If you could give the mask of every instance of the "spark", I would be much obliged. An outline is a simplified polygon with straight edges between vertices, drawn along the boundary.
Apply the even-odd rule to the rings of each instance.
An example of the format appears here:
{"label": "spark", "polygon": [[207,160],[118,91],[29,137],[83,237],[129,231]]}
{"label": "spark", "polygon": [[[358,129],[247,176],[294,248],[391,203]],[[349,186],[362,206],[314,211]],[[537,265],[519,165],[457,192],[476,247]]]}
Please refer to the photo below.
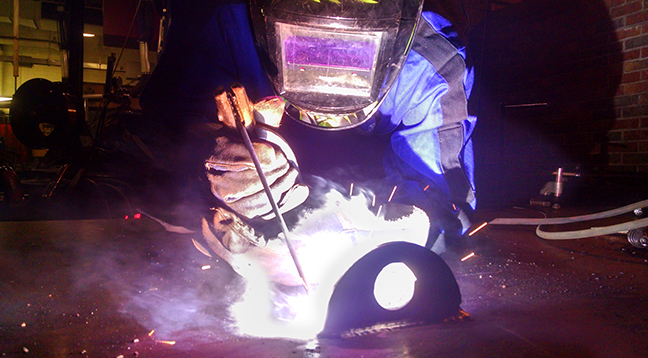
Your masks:
{"label": "spark", "polygon": [[456,212],[457,208],[455,204],[454,204],[452,204],[454,212],[455,210]]}
{"label": "spark", "polygon": [[392,202],[391,201],[397,189],[397,185],[396,187],[395,185],[392,191],[388,200],[388,202]]}
{"label": "spark", "polygon": [[354,184],[353,181],[350,185],[350,188],[349,193],[352,197],[353,194]]}
{"label": "spark", "polygon": [[161,343],[169,345],[175,345],[176,343],[176,341],[169,341],[159,340],[155,340],[156,343]]}
{"label": "spark", "polygon": [[154,334],[155,330],[151,330],[148,334],[148,336],[152,336]]}
{"label": "spark", "polygon": [[204,265],[200,268],[203,270],[207,270],[211,268],[211,265]]}
{"label": "spark", "polygon": [[472,252],[471,253],[461,259],[462,263],[463,262],[469,259],[474,256],[476,255],[474,254],[476,253]]}
{"label": "spark", "polygon": [[473,235],[480,230],[485,227],[488,223],[489,222],[485,222],[479,226],[468,234],[468,236],[472,236]]}
{"label": "spark", "polygon": [[426,187],[422,190],[425,191],[430,187],[430,186],[431,185],[426,185]]}
{"label": "spark", "polygon": [[376,201],[376,196],[377,195],[373,194],[372,205],[372,207],[375,207]]}
{"label": "spark", "polygon": [[382,205],[380,205],[378,210],[376,216],[377,217],[380,215],[382,207]]}
{"label": "spark", "polygon": [[194,245],[194,246],[198,251],[207,256],[211,258],[212,257],[208,250],[202,245],[194,239],[192,237],[192,241]]}

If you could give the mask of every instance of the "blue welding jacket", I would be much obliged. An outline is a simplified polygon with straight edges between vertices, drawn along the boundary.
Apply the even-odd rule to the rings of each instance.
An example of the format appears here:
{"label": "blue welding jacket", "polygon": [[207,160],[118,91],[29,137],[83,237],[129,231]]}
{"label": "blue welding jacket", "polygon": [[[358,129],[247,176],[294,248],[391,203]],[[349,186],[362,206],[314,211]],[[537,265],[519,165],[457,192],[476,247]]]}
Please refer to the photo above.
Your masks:
{"label": "blue welding jacket", "polygon": [[[466,54],[449,22],[440,15],[424,11],[415,42],[429,42],[428,48],[444,53],[431,54],[424,48],[414,46],[395,84],[379,108],[381,116],[373,123],[368,124],[376,134],[391,133],[390,146],[383,160],[388,184],[398,186],[394,200],[418,206],[424,209],[443,232],[450,221],[454,221],[460,210],[469,211],[475,209],[473,146],[470,138],[478,118],[467,113],[467,100],[470,96],[474,78],[472,68],[466,65]],[[455,236],[464,233],[468,226],[465,221],[461,227],[456,228]],[[427,38],[422,38],[421,29],[427,25]],[[443,136],[452,132],[452,136]]]}

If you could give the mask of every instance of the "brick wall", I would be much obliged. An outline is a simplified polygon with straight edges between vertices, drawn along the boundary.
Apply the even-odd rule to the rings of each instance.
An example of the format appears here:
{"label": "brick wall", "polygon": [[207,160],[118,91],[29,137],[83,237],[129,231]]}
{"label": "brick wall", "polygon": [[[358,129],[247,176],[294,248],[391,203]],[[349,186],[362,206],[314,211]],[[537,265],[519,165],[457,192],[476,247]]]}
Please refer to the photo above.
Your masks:
{"label": "brick wall", "polygon": [[524,202],[537,193],[558,167],[580,172],[584,176],[566,187],[573,195],[582,198],[610,197],[621,198],[643,195],[644,179],[648,173],[648,1],[622,0],[530,0],[490,13],[484,22],[470,33],[470,43],[480,81],[472,108],[480,115],[480,123],[475,136],[478,163],[477,172],[479,194],[484,204]]}
{"label": "brick wall", "polygon": [[615,0],[606,0],[605,3],[609,9],[610,18],[613,25],[615,34],[621,47],[624,60],[621,81],[615,96],[615,106],[618,112],[616,120],[613,127],[610,131],[610,167],[626,171],[648,172],[648,2],[643,1]]}

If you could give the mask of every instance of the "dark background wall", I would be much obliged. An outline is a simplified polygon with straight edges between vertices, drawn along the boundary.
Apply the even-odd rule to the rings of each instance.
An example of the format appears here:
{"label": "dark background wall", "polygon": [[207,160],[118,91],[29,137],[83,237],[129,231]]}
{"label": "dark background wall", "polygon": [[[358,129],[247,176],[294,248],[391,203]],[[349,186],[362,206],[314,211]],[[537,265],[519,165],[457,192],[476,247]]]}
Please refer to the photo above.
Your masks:
{"label": "dark background wall", "polygon": [[581,177],[566,183],[566,199],[578,204],[615,203],[642,199],[647,195],[645,181],[648,171],[648,2],[630,0],[527,0],[494,10],[492,0],[478,23],[467,29],[472,58],[478,73],[478,82],[471,105],[480,120],[475,136],[477,163],[478,198],[481,206],[524,204],[537,193],[560,166],[567,171],[580,173]]}

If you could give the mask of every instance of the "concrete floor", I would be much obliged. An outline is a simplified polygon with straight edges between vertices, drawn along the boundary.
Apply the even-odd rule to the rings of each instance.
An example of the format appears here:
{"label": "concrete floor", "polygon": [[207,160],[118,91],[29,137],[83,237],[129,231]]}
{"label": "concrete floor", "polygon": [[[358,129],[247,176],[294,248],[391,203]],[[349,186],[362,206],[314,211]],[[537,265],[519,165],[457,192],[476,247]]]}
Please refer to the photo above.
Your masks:
{"label": "concrete floor", "polygon": [[[147,218],[136,222],[120,220],[29,221],[0,223],[0,353],[4,357],[278,357],[646,357],[648,326],[648,252],[630,246],[624,236],[557,242],[542,241],[527,227],[487,227],[478,234],[474,257],[462,262],[459,254],[442,255],[455,274],[463,295],[462,308],[474,318],[469,322],[442,323],[379,333],[345,340],[304,340],[236,336],[229,331],[233,323],[227,313],[227,308],[242,293],[241,280],[222,260],[206,257],[194,248],[189,235],[169,234]],[[480,212],[479,217],[486,219],[523,213]]]}

